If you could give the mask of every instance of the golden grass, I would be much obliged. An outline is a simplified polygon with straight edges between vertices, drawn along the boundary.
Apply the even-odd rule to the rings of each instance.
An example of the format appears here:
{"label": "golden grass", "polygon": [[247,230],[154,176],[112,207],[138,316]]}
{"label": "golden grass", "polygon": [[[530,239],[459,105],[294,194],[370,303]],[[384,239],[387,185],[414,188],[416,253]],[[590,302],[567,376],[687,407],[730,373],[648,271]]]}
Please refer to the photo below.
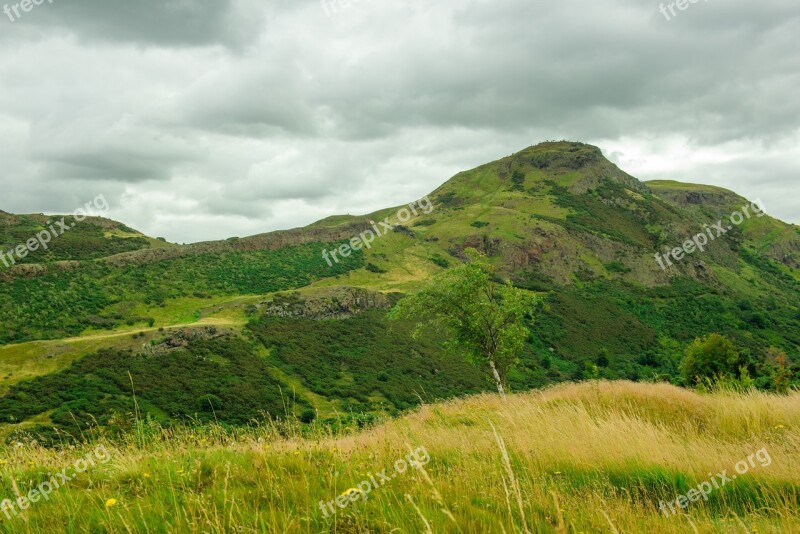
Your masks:
{"label": "golden grass", "polygon": [[[412,414],[356,434],[336,436],[291,425],[265,425],[235,432],[217,428],[162,430],[145,425],[125,439],[107,445],[113,458],[26,511],[27,519],[0,517],[9,532],[91,531],[124,532],[577,532],[800,532],[800,465],[800,393],[779,397],[762,393],[702,395],[668,385],[603,382],[565,385],[508,397],[507,402],[488,394],[426,406]],[[13,479],[24,494],[41,474],[59,469],[87,453],[80,447],[59,452],[28,445],[11,446],[1,452],[5,496],[13,497]],[[678,516],[665,517],[658,509],[659,500],[669,501],[724,469],[732,474],[735,463],[766,447],[773,464],[756,467]],[[317,503],[330,501],[382,469],[393,472],[393,463],[421,445],[431,457],[425,468],[400,475],[333,516],[326,518]],[[106,508],[107,499],[116,499],[116,505]]]}

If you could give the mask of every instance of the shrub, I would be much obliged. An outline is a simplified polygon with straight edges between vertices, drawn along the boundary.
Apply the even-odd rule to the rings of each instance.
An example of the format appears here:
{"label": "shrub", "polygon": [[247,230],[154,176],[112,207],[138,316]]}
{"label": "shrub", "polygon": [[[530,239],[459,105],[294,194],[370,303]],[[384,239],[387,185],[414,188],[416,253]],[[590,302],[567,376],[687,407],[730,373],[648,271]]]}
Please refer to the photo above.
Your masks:
{"label": "shrub", "polygon": [[206,394],[197,399],[197,407],[199,411],[205,412],[209,412],[218,411],[222,409],[222,400],[215,395],[211,394]]}
{"label": "shrub", "polygon": [[620,262],[614,261],[609,263],[605,264],[605,268],[610,272],[621,273],[628,273],[632,270]]}
{"label": "shrub", "polygon": [[511,188],[512,191],[524,191],[525,174],[519,170],[515,170],[512,174],[512,182],[513,184]]}
{"label": "shrub", "polygon": [[310,408],[306,408],[302,413],[299,418],[302,423],[309,424],[313,422],[316,418],[316,413],[314,409]]}
{"label": "shrub", "polygon": [[365,268],[367,270],[374,273],[386,273],[387,271],[371,263],[368,263]]}
{"label": "shrub", "polygon": [[438,255],[431,258],[431,261],[438,266],[443,268],[447,268],[451,265],[450,264],[446,259]]}
{"label": "shrub", "polygon": [[735,377],[740,373],[740,368],[746,365],[741,353],[729,339],[717,333],[713,333],[703,338],[697,338],[687,347],[684,357],[680,365],[680,369],[685,381],[690,384],[696,383],[708,379],[713,380],[725,377]]}

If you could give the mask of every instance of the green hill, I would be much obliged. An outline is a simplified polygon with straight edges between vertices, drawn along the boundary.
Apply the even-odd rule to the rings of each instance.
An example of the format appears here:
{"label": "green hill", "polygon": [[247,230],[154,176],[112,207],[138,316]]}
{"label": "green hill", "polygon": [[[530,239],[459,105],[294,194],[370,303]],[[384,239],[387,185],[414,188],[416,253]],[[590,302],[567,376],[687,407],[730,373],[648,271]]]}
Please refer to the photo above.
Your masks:
{"label": "green hill", "polygon": [[[800,229],[763,214],[748,200],[721,188],[673,182],[640,182],[605,159],[598,148],[580,143],[550,141],[455,176],[427,197],[432,209],[392,207],[364,216],[331,216],[309,227],[217,242],[178,246],[146,238],[115,223],[83,223],[50,253],[0,272],[0,413],[6,432],[45,431],[54,426],[73,435],[99,423],[105,428],[125,406],[132,407],[134,387],[142,411],[163,422],[214,417],[221,423],[236,425],[253,417],[256,400],[265,414],[280,416],[280,410],[324,418],[348,412],[357,420],[397,413],[419,403],[492,388],[483,375],[470,364],[444,356],[438,339],[411,340],[409,325],[388,325],[385,309],[436,273],[464,260],[467,248],[479,250],[517,285],[546,297],[511,381],[512,389],[522,390],[562,381],[590,378],[681,381],[677,369],[685,348],[694,338],[718,331],[747,353],[749,371],[761,388],[770,389],[768,348],[787,351],[797,384],[800,350]],[[713,235],[704,246],[662,270],[656,258],[700,234]],[[12,245],[37,230],[38,218],[3,215],[11,224],[1,240]],[[379,234],[367,247],[332,261],[322,255],[377,229]],[[210,326],[224,331],[224,341],[203,334]],[[230,383],[242,383],[241,400],[231,397]],[[263,380],[245,380],[252,371],[265,376]],[[180,396],[169,390],[178,376]],[[741,222],[729,224],[734,213],[743,213]],[[720,220],[722,234],[708,234]]]}
{"label": "green hill", "polygon": [[[8,252],[27,242],[41,232],[52,234],[43,245],[39,245],[36,250],[25,253],[24,257],[14,256],[14,263],[19,264],[41,264],[61,261],[94,259],[130,251],[173,246],[163,241],[150,238],[120,223],[100,217],[89,217],[79,222],[74,216],[66,216],[63,220],[63,227],[57,223],[62,217],[50,216],[41,214],[13,215],[0,211],[0,251]],[[5,260],[10,265],[0,265],[0,269],[11,266],[11,260]]]}

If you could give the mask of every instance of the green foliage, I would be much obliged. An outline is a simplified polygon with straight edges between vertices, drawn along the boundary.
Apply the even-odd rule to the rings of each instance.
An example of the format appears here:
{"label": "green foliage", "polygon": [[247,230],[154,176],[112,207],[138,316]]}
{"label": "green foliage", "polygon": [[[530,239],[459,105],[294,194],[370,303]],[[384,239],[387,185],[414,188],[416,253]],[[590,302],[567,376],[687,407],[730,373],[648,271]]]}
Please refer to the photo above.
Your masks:
{"label": "green foliage", "polygon": [[384,273],[388,272],[386,270],[379,267],[370,262],[366,265],[365,269],[370,272],[377,273]]}
{"label": "green foliage", "polygon": [[200,397],[197,402],[197,409],[201,412],[211,412],[213,413],[222,409],[222,400],[218,396],[211,394],[207,394]]}
{"label": "green foliage", "polygon": [[696,384],[699,391],[710,393],[713,392],[744,392],[756,388],[756,381],[750,376],[750,372],[746,366],[742,366],[739,370],[738,376],[730,374],[723,374],[712,377],[698,377]]}
{"label": "green foliage", "polygon": [[741,353],[730,340],[715,332],[703,338],[697,338],[687,348],[683,359],[680,365],[681,372],[686,383],[693,384],[701,380],[735,376],[739,374],[740,368],[745,367],[747,363],[743,358]]}
{"label": "green foliage", "polygon": [[[569,209],[571,213],[566,220],[538,215],[536,217],[562,226],[572,231],[589,233],[622,242],[629,245],[646,248],[655,248],[658,244],[658,239],[647,230],[647,225],[655,221],[671,220],[674,216],[665,206],[655,200],[644,198],[640,200],[630,197],[622,184],[608,180],[603,180],[596,190],[583,194],[576,194],[552,181],[546,181],[557,206]],[[627,208],[617,205],[623,202],[627,203]]]}
{"label": "green foliage", "polygon": [[317,415],[315,410],[311,408],[306,408],[301,414],[299,418],[302,423],[306,424],[310,424],[315,420]]}
{"label": "green foliage", "polygon": [[[639,380],[661,375],[681,384],[682,380],[678,367],[684,350],[696,337],[718,332],[733,340],[737,346],[754,355],[763,354],[765,346],[780,345],[785,350],[800,345],[800,326],[793,317],[791,305],[773,303],[761,298],[752,300],[750,307],[769,310],[770,328],[763,329],[747,321],[749,312],[741,310],[741,298],[707,286],[688,278],[673,278],[670,285],[649,289],[635,285],[602,279],[584,283],[580,286],[560,287],[536,272],[531,272],[528,278],[517,279],[517,284],[524,287],[534,287],[539,291],[552,291],[546,306],[537,317],[538,331],[544,346],[553,348],[552,361],[561,371],[548,371],[548,379],[553,381],[583,377],[583,368],[597,360],[602,346],[611,353],[609,367],[600,369],[601,378]],[[748,370],[762,388],[772,388],[772,371],[757,358],[748,365]]]}
{"label": "green foliage", "polygon": [[525,173],[519,170],[515,170],[512,174],[512,184],[511,191],[524,191],[525,177]]}
{"label": "green foliage", "polygon": [[510,282],[498,283],[485,265],[474,260],[437,275],[417,293],[401,300],[388,316],[392,319],[406,319],[419,321],[415,333],[417,337],[426,329],[440,329],[450,335],[444,347],[455,353],[459,353],[491,370],[501,395],[507,383],[508,373],[517,361],[518,355],[529,335],[522,319],[539,303],[537,298],[525,291],[513,287]]}
{"label": "green foliage", "polygon": [[32,278],[17,277],[0,285],[0,343],[12,343],[40,339],[54,339],[78,335],[89,327],[108,329],[123,324],[150,323],[151,318],[136,316],[131,310],[137,302],[153,306],[162,305],[169,299],[194,296],[199,292],[208,296],[262,294],[305,286],[320,278],[338,275],[363,266],[363,251],[354,251],[351,257],[329,267],[319,252],[335,245],[330,243],[313,243],[269,251],[248,251],[199,254],[187,257],[149,263],[116,267],[104,262],[90,262],[72,270],[50,269],[47,274]]}
{"label": "green foliage", "polygon": [[397,413],[417,405],[423,399],[431,401],[483,390],[485,383],[480,371],[462,361],[446,357],[439,349],[441,339],[437,336],[415,340],[411,338],[412,323],[404,321],[388,325],[383,311],[372,310],[348,319],[328,321],[271,317],[263,317],[249,327],[257,339],[272,351],[272,360],[285,372],[300,379],[306,388],[329,399],[341,401],[348,411]]}
{"label": "green foliage", "polygon": [[[143,236],[121,237],[113,234],[106,238],[104,228],[88,219],[78,222],[73,216],[64,217],[64,223],[70,229],[65,231],[54,225],[54,221],[60,220],[61,216],[49,218],[42,216],[16,216],[12,224],[0,224],[0,250],[7,251],[32,239],[40,232],[45,231],[52,233],[48,228],[53,225],[57,232],[64,232],[53,236],[46,249],[40,247],[23,258],[13,257],[18,264],[45,263],[69,260],[86,260],[104,257],[126,252],[148,248],[151,243]],[[123,225],[118,225],[119,229],[127,233],[138,234]]]}
{"label": "green foliage", "polygon": [[448,268],[450,265],[449,261],[438,254],[431,257],[431,261],[438,266],[444,268]]}
{"label": "green foliage", "polygon": [[[155,356],[146,356],[128,351],[104,350],[79,360],[65,370],[12,386],[0,399],[0,422],[20,421],[48,412],[55,427],[76,437],[96,425],[113,426],[119,417],[126,418],[138,411],[141,417],[151,416],[160,421],[180,420],[242,425],[266,415],[281,417],[286,415],[279,384],[270,374],[267,363],[254,352],[250,344],[235,336],[193,341],[185,348]],[[293,400],[308,407],[306,399],[294,395]]]}
{"label": "green foliage", "polygon": [[447,208],[458,208],[464,204],[464,200],[458,197],[455,192],[449,191],[438,196],[435,200],[435,205]]}
{"label": "green foliage", "polygon": [[620,262],[614,261],[609,263],[605,264],[605,267],[608,271],[616,273],[627,273],[631,272],[631,269]]}

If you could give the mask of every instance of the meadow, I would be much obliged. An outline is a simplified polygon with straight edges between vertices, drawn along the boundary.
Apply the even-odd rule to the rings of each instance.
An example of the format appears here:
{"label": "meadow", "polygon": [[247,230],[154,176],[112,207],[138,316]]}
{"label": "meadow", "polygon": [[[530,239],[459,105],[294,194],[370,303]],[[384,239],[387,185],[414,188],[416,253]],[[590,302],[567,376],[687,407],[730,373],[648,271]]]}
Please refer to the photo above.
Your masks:
{"label": "meadow", "polygon": [[[800,392],[782,396],[761,392],[719,392],[703,395],[671,385],[621,382],[567,384],[511,396],[505,401],[490,393],[420,407],[408,415],[363,429],[262,421],[228,431],[217,425],[163,428],[151,422],[137,422],[128,434],[103,441],[111,460],[95,466],[24,510],[0,516],[5,532],[274,532],[537,532],[576,533],[603,532],[730,532],[757,533],[800,532],[800,465]],[[11,443],[0,448],[1,497],[15,499],[97,447],[97,443],[55,449]],[[760,465],[674,516],[659,511],[660,501],[672,501],[718,472],[734,473],[734,464],[765,448],[772,463]],[[424,446],[430,461],[395,477],[327,518],[320,507],[381,470],[394,474],[395,461]]]}

